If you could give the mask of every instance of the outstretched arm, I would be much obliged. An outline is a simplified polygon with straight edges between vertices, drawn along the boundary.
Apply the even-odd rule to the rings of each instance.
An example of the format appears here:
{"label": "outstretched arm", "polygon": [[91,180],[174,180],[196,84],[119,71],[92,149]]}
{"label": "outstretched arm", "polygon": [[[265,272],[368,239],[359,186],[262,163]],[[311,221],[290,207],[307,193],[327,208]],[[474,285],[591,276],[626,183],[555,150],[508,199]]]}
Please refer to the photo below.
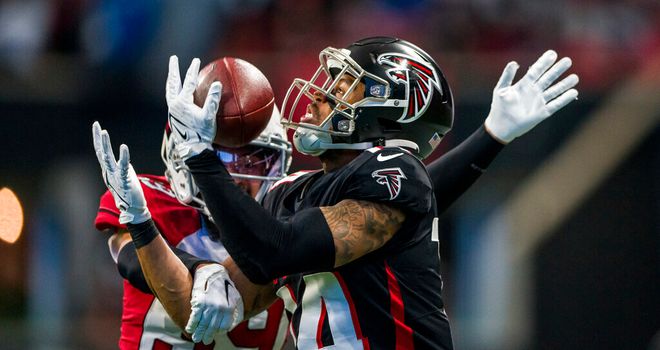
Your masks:
{"label": "outstretched arm", "polygon": [[[152,220],[138,179],[130,163],[128,147],[123,144],[120,148],[120,156],[118,162],[113,153],[108,133],[100,128],[99,123],[94,123],[93,128],[94,147],[100,164],[104,181],[115,201],[115,204],[120,211],[119,222],[126,225],[136,249],[142,270],[149,285],[175,323],[181,327],[187,324],[191,310],[191,292],[197,288],[205,292],[206,278],[213,278],[234,286],[223,266],[213,263],[211,267],[202,267],[197,271],[203,270],[204,279],[197,279],[200,283],[193,283],[192,276],[182,261],[175,255],[159,233]],[[213,333],[219,329],[226,330],[241,320],[243,315],[239,292],[234,288],[224,289],[224,298],[217,298],[223,312],[214,318]],[[207,332],[197,333],[193,334],[193,341],[200,341],[204,334],[204,340],[210,342],[213,335]]]}
{"label": "outstretched arm", "polygon": [[95,151],[102,171],[103,180],[114,198],[115,204],[120,211],[119,220],[120,224],[126,224],[136,248],[143,272],[150,287],[162,303],[168,313],[177,325],[184,326],[190,313],[190,294],[192,287],[192,277],[184,265],[172,252],[164,240],[159,234],[152,220],[138,179],[130,163],[128,147],[121,144],[119,162],[115,158],[107,131],[101,129],[97,121],[93,126],[93,138]]}
{"label": "outstretched arm", "polygon": [[434,190],[439,212],[443,212],[479,178],[505,144],[526,133],[538,124],[577,98],[578,92],[573,88],[579,81],[577,75],[572,74],[555,84],[554,82],[572,66],[570,58],[565,57],[557,61],[557,53],[551,50],[542,55],[519,81],[512,85],[519,64],[511,61],[505,68],[494,90],[490,113],[481,127],[467,139],[449,152],[427,166],[434,185]]}
{"label": "outstretched arm", "polygon": [[428,165],[429,174],[433,182],[434,192],[439,213],[443,212],[461,196],[485,171],[497,155],[503,149],[504,145],[496,140],[486,132],[485,128],[482,126],[460,144]]}

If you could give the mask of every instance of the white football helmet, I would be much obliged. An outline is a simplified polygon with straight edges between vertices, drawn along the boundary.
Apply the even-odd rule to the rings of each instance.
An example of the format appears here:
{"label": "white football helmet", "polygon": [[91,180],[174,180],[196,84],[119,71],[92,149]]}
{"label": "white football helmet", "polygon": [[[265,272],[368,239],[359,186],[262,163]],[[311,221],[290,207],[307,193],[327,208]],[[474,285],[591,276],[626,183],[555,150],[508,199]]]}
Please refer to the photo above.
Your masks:
{"label": "white football helmet", "polygon": [[[222,148],[214,145],[217,155],[227,166],[229,172],[232,177],[263,181],[255,198],[258,202],[263,198],[272,184],[285,176],[291,163],[292,144],[288,141],[286,132],[282,125],[279,109],[275,106],[268,124],[262,133],[246,147],[250,147],[254,149],[250,154],[242,156],[228,148]],[[165,175],[178,200],[182,203],[196,208],[210,217],[209,213],[190,172],[184,161],[178,156],[173,140],[170,136],[171,132],[168,125],[164,133],[161,151],[162,160],[166,166]],[[260,163],[264,163],[263,174],[256,174],[241,170]],[[259,157],[258,162],[251,162],[252,157]],[[240,166],[229,166],[229,164],[240,164]]]}

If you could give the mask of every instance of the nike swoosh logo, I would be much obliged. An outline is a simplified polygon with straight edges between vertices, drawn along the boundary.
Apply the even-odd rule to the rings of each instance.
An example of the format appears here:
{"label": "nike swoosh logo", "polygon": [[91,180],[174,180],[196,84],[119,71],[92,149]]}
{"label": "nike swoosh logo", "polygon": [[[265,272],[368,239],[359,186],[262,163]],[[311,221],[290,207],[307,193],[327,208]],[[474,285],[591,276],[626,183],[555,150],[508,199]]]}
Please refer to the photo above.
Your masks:
{"label": "nike swoosh logo", "polygon": [[[187,135],[187,131],[185,132],[181,132],[175,123],[170,123],[171,127],[185,140],[189,139],[188,138]],[[173,115],[169,114],[169,117],[173,120],[183,125],[183,123],[175,117]]]}
{"label": "nike swoosh logo", "polygon": [[390,160],[398,157],[404,154],[402,153],[398,153],[394,154],[385,156],[381,154],[378,154],[377,159],[380,162],[382,162]]}
{"label": "nike swoosh logo", "polygon": [[229,305],[229,301],[228,292],[229,286],[233,286],[230,281],[225,279],[224,281],[225,285],[225,294],[226,296],[227,302]]}
{"label": "nike swoosh logo", "polygon": [[[111,192],[115,193],[120,200],[124,203],[126,209],[127,207],[128,209],[129,204],[119,193],[110,182],[108,178],[107,171],[104,175],[105,177],[105,181],[108,187],[111,191]],[[123,208],[119,208],[120,210]]]}

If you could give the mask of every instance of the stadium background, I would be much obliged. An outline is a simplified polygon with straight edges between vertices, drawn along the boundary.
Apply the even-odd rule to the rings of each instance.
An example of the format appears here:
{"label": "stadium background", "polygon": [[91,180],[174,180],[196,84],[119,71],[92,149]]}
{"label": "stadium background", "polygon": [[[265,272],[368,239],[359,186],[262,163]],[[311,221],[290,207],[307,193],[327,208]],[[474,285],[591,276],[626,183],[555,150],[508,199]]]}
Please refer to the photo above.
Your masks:
{"label": "stadium background", "polygon": [[[456,104],[456,126],[433,157],[457,144],[482,123],[488,111],[492,88],[506,62],[515,58],[524,69],[548,47],[573,58],[575,71],[580,77],[580,99],[504,150],[483,178],[441,218],[446,298],[458,349],[660,349],[660,56],[660,4],[655,0],[556,0],[552,1],[454,0],[319,1],[217,0],[1,0],[0,5],[0,186],[14,190],[23,205],[25,225],[15,244],[0,242],[0,336],[2,349],[115,349],[119,332],[121,284],[103,238],[92,226],[99,195],[104,191],[91,144],[91,123],[97,119],[109,131],[115,144],[128,143],[137,172],[163,173],[159,152],[166,111],[164,91],[168,55],[178,54],[183,67],[196,55],[206,62],[223,55],[242,57],[260,67],[272,83],[279,103],[294,77],[309,77],[318,64],[318,51],[327,46],[343,46],[360,37],[378,34],[394,35],[412,41],[431,53],[450,80]],[[313,159],[297,158],[292,170],[317,166]]]}

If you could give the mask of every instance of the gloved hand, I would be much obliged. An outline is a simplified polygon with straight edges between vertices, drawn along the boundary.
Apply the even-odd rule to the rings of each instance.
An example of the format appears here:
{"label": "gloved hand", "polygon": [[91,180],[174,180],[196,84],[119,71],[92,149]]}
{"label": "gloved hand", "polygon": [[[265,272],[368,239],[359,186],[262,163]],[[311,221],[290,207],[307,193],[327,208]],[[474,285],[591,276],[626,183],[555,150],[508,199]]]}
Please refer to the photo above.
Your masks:
{"label": "gloved hand", "polygon": [[493,92],[493,98],[490,111],[485,123],[486,130],[494,137],[503,143],[507,143],[531,130],[536,125],[577,98],[578,94],[577,90],[572,88],[579,82],[577,74],[572,74],[556,84],[552,85],[556,79],[572,66],[572,61],[567,56],[555,63],[558,54],[552,50],[548,50],[531,66],[525,76],[515,84],[511,85],[516,72],[519,66],[515,61],[509,62],[505,68]]}
{"label": "gloved hand", "polygon": [[142,189],[136,174],[130,162],[130,156],[128,147],[123,144],[120,147],[120,156],[118,162],[115,158],[109,136],[106,130],[102,130],[98,122],[93,122],[93,142],[96,155],[100,165],[104,182],[114,198],[115,203],[120,212],[119,222],[123,224],[129,223],[134,224],[142,223],[151,218]]}
{"label": "gloved hand", "polygon": [[210,87],[203,108],[198,107],[193,101],[193,94],[198,83],[200,60],[195,58],[188,69],[183,85],[181,83],[177,56],[170,56],[169,69],[166,87],[166,97],[169,115],[168,120],[179,156],[185,161],[189,158],[200,153],[206,149],[212,149],[212,145],[216,132],[216,115],[219,105],[222,88],[221,82],[213,82]]}
{"label": "gloved hand", "polygon": [[190,333],[194,342],[202,341],[206,345],[210,344],[217,333],[228,331],[243,320],[243,303],[240,295],[224,267],[219,264],[211,264],[200,267],[196,270],[193,283],[191,302],[192,311],[188,322],[185,328],[186,332]]}

